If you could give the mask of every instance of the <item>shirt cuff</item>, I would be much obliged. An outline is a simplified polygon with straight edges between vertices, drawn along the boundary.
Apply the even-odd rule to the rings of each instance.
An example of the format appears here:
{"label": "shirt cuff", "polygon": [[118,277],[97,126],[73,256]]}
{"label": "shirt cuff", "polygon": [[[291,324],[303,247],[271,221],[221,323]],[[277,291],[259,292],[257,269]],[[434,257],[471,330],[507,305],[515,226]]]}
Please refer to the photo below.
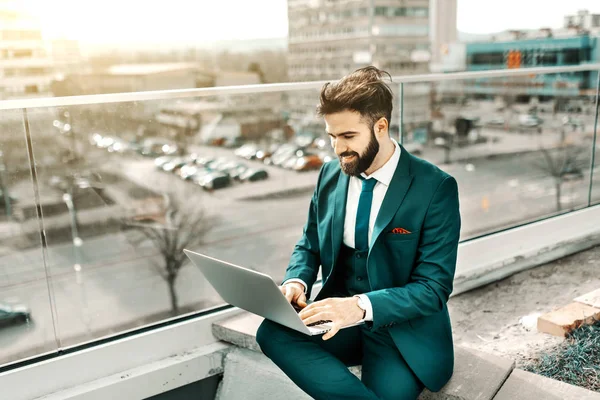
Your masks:
{"label": "shirt cuff", "polygon": [[307,284],[302,280],[298,278],[293,278],[287,280],[282,283],[282,286],[288,283],[296,282],[301,283],[304,287],[304,292],[306,295],[307,289]]}
{"label": "shirt cuff", "polygon": [[373,321],[373,312],[372,305],[367,295],[363,294],[360,294],[356,296],[359,297],[362,301],[363,305],[364,305],[366,310],[365,317],[362,321]]}

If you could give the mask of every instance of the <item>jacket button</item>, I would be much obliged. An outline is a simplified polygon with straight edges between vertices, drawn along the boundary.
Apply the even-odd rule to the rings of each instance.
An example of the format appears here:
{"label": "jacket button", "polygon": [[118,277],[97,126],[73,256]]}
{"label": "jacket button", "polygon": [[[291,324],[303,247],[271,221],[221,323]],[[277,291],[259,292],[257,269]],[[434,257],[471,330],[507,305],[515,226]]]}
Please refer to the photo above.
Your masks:
{"label": "jacket button", "polygon": [[360,254],[356,254],[356,258],[359,259],[361,258],[361,255]]}
{"label": "jacket button", "polygon": [[362,281],[363,278],[360,276],[359,275],[356,279],[359,281]]}

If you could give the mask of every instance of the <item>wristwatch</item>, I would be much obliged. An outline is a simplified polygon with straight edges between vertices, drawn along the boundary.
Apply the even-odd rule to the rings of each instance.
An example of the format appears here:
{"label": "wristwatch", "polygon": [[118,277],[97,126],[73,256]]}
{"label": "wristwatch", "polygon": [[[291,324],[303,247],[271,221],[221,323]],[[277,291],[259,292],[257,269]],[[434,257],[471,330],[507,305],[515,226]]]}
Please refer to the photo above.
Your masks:
{"label": "wristwatch", "polygon": [[366,307],[364,303],[362,298],[359,296],[353,296],[356,297],[358,299],[357,303],[358,307],[362,309],[363,310],[363,314],[362,318],[363,320],[366,316]]}

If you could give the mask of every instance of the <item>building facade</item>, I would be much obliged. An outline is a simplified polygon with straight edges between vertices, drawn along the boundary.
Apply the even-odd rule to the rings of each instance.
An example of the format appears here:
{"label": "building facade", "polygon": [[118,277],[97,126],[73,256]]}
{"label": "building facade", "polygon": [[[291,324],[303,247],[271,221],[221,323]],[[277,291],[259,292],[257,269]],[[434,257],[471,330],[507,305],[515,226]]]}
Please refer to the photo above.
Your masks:
{"label": "building facade", "polygon": [[[430,0],[407,0],[402,2],[386,0],[288,0],[289,33],[288,38],[288,76],[291,81],[335,80],[361,67],[373,65],[388,72],[393,76],[428,73],[431,56],[430,49]],[[403,123],[407,126],[424,123],[429,119],[428,96],[420,94],[427,91],[415,84],[404,87]],[[305,125],[314,120],[314,113],[319,94],[314,91],[290,96],[290,114],[299,126]],[[400,123],[399,85],[391,85],[398,100],[391,123],[392,130],[397,130]]]}
{"label": "building facade", "polygon": [[432,72],[438,72],[442,70],[442,58],[450,53],[451,47],[455,45],[458,39],[457,34],[457,0],[431,0],[430,7],[430,29],[431,51],[431,60],[430,67]]}
{"label": "building facade", "polygon": [[53,74],[53,61],[42,38],[42,33],[35,21],[17,10],[7,9],[0,10],[0,100],[30,97],[44,97],[52,95],[50,86]]}
{"label": "building facade", "polygon": [[[581,11],[578,15],[565,17],[565,27],[556,30],[542,29],[535,31],[509,31],[493,36],[490,41],[466,43],[466,70],[473,71],[500,69],[564,66],[591,64],[600,62],[600,16]],[[587,71],[565,74],[526,76],[519,78],[511,78],[509,83],[498,80],[477,80],[468,91],[483,95],[492,95],[518,93],[524,97],[542,97],[594,95],[597,82],[597,73]]]}

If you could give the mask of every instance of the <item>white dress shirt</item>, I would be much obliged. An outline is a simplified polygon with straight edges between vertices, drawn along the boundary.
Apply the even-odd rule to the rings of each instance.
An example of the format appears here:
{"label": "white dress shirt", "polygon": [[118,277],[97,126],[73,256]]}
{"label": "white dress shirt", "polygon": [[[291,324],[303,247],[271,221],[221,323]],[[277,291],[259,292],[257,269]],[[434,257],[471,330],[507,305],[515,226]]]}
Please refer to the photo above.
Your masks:
{"label": "white dress shirt", "polygon": [[[362,177],[366,179],[375,179],[378,181],[373,190],[373,196],[369,221],[368,240],[371,247],[372,234],[375,222],[384,198],[397,167],[401,153],[400,145],[393,139],[395,150],[391,158],[380,168],[368,176],[363,173]],[[346,202],[346,208],[344,224],[343,241],[346,246],[354,248],[355,244],[355,231],[356,217],[360,195],[362,190],[362,179],[351,176],[349,180],[349,184]],[[365,294],[358,295],[366,309],[364,321],[373,321],[373,312],[371,302]],[[300,279],[292,278],[283,283],[300,282],[304,287],[306,292],[307,284]]]}

